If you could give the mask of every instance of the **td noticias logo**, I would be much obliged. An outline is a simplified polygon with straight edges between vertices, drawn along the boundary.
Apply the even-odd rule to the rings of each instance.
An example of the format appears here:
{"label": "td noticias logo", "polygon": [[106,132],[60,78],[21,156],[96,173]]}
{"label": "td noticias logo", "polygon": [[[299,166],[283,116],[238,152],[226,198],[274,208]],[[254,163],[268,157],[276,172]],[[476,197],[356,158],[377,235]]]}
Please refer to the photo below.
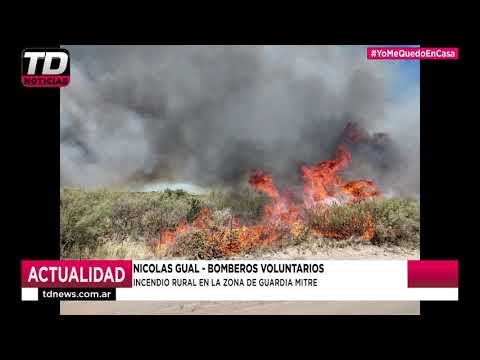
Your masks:
{"label": "td noticias logo", "polygon": [[27,48],[22,53],[22,61],[21,78],[22,84],[26,87],[66,87],[70,82],[70,58],[68,50],[60,48]]}

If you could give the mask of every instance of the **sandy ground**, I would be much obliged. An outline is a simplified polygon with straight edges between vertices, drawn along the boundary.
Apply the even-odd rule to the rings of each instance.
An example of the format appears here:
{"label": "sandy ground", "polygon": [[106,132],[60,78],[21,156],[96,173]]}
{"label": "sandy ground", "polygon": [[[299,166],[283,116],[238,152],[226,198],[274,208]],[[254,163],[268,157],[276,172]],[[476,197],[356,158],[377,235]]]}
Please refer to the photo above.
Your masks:
{"label": "sandy ground", "polygon": [[381,247],[368,244],[357,243],[344,247],[328,247],[324,248],[311,246],[313,244],[302,245],[288,248],[278,251],[266,252],[250,257],[247,255],[234,259],[246,259],[271,260],[362,260],[388,260],[411,259],[420,259],[420,249],[410,249],[396,246],[386,247]]}
{"label": "sandy ground", "polygon": [[[109,302],[70,302],[60,302],[60,315],[420,315],[420,302],[327,302],[323,301],[313,302],[298,301],[274,302],[158,302],[129,302],[125,301]],[[312,259],[339,259],[385,260],[392,259],[420,259],[419,249],[407,249],[399,247],[392,247],[386,248],[365,244],[354,244],[343,248],[312,248],[312,246],[297,246],[280,251],[263,253],[254,257],[256,259]],[[246,256],[241,259],[250,258]]]}
{"label": "sandy ground", "polygon": [[420,302],[305,302],[301,301],[296,302],[170,302],[119,302],[61,302],[60,309],[60,315],[420,315]]}

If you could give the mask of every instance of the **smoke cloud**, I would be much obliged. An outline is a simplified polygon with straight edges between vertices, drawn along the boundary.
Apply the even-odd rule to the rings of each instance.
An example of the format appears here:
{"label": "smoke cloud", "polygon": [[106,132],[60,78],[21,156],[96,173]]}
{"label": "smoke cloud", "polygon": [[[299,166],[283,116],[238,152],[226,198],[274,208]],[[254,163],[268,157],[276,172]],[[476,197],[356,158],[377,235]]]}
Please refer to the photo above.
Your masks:
{"label": "smoke cloud", "polygon": [[271,172],[280,186],[298,183],[298,169],[301,164],[314,164],[331,157],[348,121],[355,121],[370,132],[386,132],[390,142],[380,150],[374,146],[360,144],[353,149],[354,166],[348,171],[348,176],[367,178],[377,182],[382,191],[415,196],[419,191],[419,87],[414,88],[400,100],[389,99],[388,90],[396,80],[398,70],[390,62],[366,61],[365,47],[325,46],[65,46],[72,53],[71,85],[61,90],[61,185],[93,187],[160,181],[185,181],[202,186],[221,185],[234,185],[244,181],[249,169],[261,169]]}

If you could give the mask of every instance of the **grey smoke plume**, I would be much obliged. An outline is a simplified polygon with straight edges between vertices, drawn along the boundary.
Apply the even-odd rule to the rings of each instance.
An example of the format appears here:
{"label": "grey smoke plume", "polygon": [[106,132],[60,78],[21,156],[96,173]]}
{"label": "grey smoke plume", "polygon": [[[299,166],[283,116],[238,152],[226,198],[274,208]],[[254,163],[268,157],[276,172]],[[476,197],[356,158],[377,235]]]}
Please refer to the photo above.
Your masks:
{"label": "grey smoke plume", "polygon": [[90,187],[133,183],[139,181],[186,181],[200,185],[235,184],[244,180],[248,169],[259,168],[271,172],[280,185],[298,182],[297,169],[303,163],[313,164],[331,157],[347,121],[357,121],[371,132],[384,131],[388,133],[392,143],[388,150],[379,152],[359,151],[360,166],[353,167],[347,175],[364,177],[379,182],[381,190],[413,195],[419,192],[419,92],[408,97],[408,102],[393,103],[387,99],[386,88],[394,79],[394,72],[387,62],[367,62],[364,47],[308,46],[65,46],[72,55],[72,82],[61,93],[61,184]]}

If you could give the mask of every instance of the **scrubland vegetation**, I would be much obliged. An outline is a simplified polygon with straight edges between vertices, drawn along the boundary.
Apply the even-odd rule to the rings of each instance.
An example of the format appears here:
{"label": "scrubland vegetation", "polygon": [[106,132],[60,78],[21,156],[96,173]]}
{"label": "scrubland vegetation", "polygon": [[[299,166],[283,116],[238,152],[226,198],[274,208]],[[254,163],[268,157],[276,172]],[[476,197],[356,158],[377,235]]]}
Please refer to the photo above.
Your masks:
{"label": "scrubland vegetation", "polygon": [[[260,222],[264,206],[271,200],[249,188],[238,191],[214,191],[207,195],[193,195],[182,191],[146,192],[121,192],[104,189],[91,191],[62,187],[60,199],[60,243],[62,258],[139,259],[149,259],[175,257],[194,259],[228,258],[232,251],[238,254],[262,251],[262,238],[253,236],[244,229],[231,227],[234,218],[247,226]],[[313,209],[305,214],[303,222],[294,225],[294,230],[284,231],[280,228],[278,240],[264,243],[269,249],[293,246],[303,243],[323,242],[332,246],[343,243],[347,240],[361,237],[367,227],[371,227],[372,236],[368,243],[380,246],[398,246],[418,249],[420,240],[420,220],[419,201],[398,198],[384,199],[379,198],[349,205],[329,207],[328,214]],[[206,207],[212,215],[202,229],[192,229],[176,236],[175,242],[167,247],[159,241],[163,232],[176,229],[180,224],[191,224]],[[333,234],[330,238],[324,234]]]}

